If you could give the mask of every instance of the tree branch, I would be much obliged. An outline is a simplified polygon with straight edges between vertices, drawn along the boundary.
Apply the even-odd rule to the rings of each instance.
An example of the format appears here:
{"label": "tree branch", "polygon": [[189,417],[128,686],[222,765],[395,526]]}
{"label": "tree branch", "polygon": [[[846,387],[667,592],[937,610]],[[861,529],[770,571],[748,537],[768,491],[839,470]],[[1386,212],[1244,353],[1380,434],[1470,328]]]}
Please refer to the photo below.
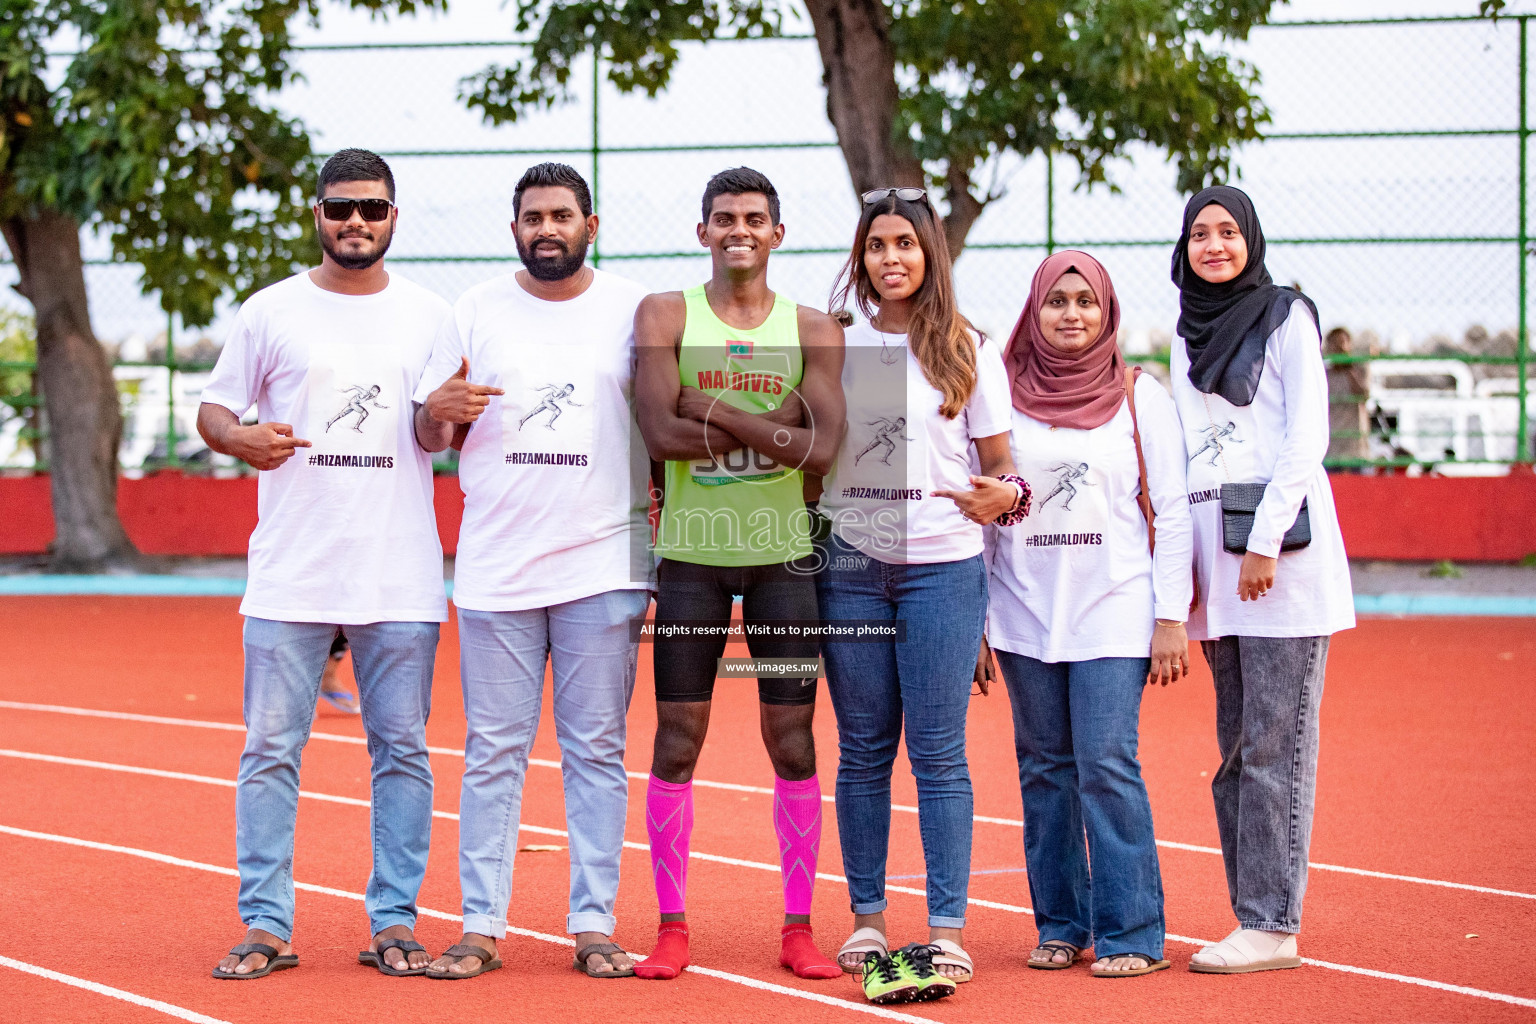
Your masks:
{"label": "tree branch", "polygon": [[969,231],[994,196],[989,195],[986,200],[980,200],[971,192],[970,159],[966,157],[950,157],[946,177],[946,197],[950,209],[944,220],[945,233],[952,261],[958,259],[964,247]]}

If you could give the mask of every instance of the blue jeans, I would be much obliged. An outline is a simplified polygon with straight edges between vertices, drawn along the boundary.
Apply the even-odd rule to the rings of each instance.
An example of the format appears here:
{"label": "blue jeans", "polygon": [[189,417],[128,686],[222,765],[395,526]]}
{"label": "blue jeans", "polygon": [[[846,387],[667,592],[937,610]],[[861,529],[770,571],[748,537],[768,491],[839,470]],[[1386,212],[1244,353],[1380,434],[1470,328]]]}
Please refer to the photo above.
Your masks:
{"label": "blue jeans", "polygon": [[1201,643],[1216,684],[1217,736],[1223,760],[1211,783],[1232,908],[1242,928],[1299,933],[1306,886],[1314,803],[1319,735],[1319,715],[1330,636],[1277,638],[1230,636]]}
{"label": "blue jeans", "polygon": [[[259,928],[290,942],[294,918],[293,857],[301,756],[310,734],[322,673],[338,628],[332,624],[276,621],[247,616],[243,630],[245,664],[243,712],[247,735],[236,787],[236,832],[240,916],[248,928]],[[344,627],[351,647],[371,765],[373,869],[366,888],[365,905],[373,935],[393,925],[415,926],[417,895],[425,873],[431,832],[433,784],[425,737],[440,624],[433,622],[382,622]]]}
{"label": "blue jeans", "polygon": [[1150,658],[1105,658],[1074,662],[1049,663],[998,649],[996,655],[1011,701],[1024,814],[1024,846],[1030,892],[1040,941],[1061,940],[1080,948],[1093,947],[1097,958],[1139,953],[1161,960],[1164,949],[1164,899],[1150,807],[1137,756],[1140,703]]}
{"label": "blue jeans", "polygon": [[982,556],[954,562],[906,565],[886,563],[864,555],[832,536],[823,544],[824,567],[818,578],[819,609],[824,620],[904,621],[905,641],[862,642],[828,641],[823,644],[828,687],[838,724],[840,761],[835,790],[842,855],[854,914],[874,914],[886,909],[885,885],[891,814],[891,777],[904,723],[907,751],[918,792],[919,823],[927,873],[926,890],[930,927],[961,928],[965,923],[972,844],[973,796],[965,749],[965,731],[972,679],[986,612],[987,578]]}
{"label": "blue jeans", "polygon": [[612,933],[627,810],[628,780],[625,770],[626,718],[635,682],[638,646],[630,637],[630,619],[644,615],[651,596],[647,590],[615,590],[547,608],[504,612],[460,610],[461,673],[467,726],[466,752],[460,802],[460,872],[464,932],[504,938],[526,768],[540,719],[546,663],[553,666],[553,714],[560,749],[570,856],[568,932]]}

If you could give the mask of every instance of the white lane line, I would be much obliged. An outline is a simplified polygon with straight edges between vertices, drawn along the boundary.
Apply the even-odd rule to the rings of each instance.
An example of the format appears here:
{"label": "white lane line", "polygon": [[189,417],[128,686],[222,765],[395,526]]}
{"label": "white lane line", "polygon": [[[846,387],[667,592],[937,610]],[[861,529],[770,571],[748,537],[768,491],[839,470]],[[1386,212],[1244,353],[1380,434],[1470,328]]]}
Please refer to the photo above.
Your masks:
{"label": "white lane line", "polygon": [[[162,778],[233,788],[233,781],[208,775],[195,775],[152,768],[139,768],[133,765],[115,765],[109,761],[94,761],[76,757],[63,757],[53,754],[33,754],[27,751],[12,751],[0,748],[0,757],[12,757],[83,768],[89,768]],[[1478,995],[1482,989],[1470,989],[1424,978],[1415,978],[1409,975],[1396,975],[1360,967],[1310,960],[1306,962],[1329,969],[1381,978],[1460,993],[1464,995]],[[718,864],[777,873],[780,865],[696,851],[690,851],[687,858]],[[970,896],[966,901],[969,905],[1009,913],[1035,913],[1028,907]],[[301,797],[332,803],[345,804],[354,808],[367,808],[369,801],[356,798],[300,790]],[[567,831],[536,824],[519,824],[520,831],[538,835],[548,835],[552,837],[571,838]],[[916,897],[926,897],[926,890],[911,886],[894,886],[886,883],[886,890]],[[1213,941],[1182,935],[1167,935],[1168,940],[1195,946],[1210,946]],[[820,870],[816,874],[817,880],[837,884],[849,884],[845,877]],[[647,844],[625,839],[625,850],[651,852]],[[432,817],[458,822],[459,816],[450,811],[432,811]],[[179,861],[175,858],[161,858],[166,863],[176,863],[182,866],[198,866],[194,861]],[[1514,999],[1518,1002],[1519,996],[1503,996],[1499,993],[1488,993],[1488,998]]]}
{"label": "white lane line", "polygon": [[[21,710],[220,730],[244,733],[244,725],[54,705],[0,700],[0,709]],[[1315,862],[1309,862],[1309,869],[1371,878],[1536,901],[1536,894],[1478,885]],[[775,792],[771,788],[694,779],[694,786],[770,796]],[[1220,848],[1159,839],[1155,843],[1162,848],[1220,856]],[[311,739],[365,746],[365,738],[313,731]],[[974,822],[1022,829],[1022,820],[975,814]],[[428,752],[462,759],[463,751],[457,748],[429,746]],[[530,766],[559,769],[561,762],[530,757]],[[893,811],[917,814],[917,807],[892,804]],[[626,772],[629,778],[642,781],[649,779],[647,772]],[[834,796],[822,795],[823,803],[834,803]]]}
{"label": "white lane line", "polygon": [[[236,780],[85,759],[0,748],[0,757],[11,758],[189,782],[235,789]],[[780,873],[781,865],[690,851],[690,858],[733,866]],[[358,798],[300,790],[299,797],[307,799],[368,809],[371,801]],[[967,900],[972,905],[1018,913],[1032,914],[1030,908],[974,898]],[[564,830],[520,823],[520,830],[542,835],[568,838],[568,832]],[[888,884],[887,891],[926,897],[926,889]],[[839,884],[846,884],[845,876],[817,871],[817,879]],[[433,809],[432,817],[457,822],[460,818],[459,814]],[[649,852],[649,845],[625,839],[624,848]]]}
{"label": "white lane line", "polygon": [[[931,1019],[914,1016],[867,1003],[860,1003],[771,983],[710,968],[690,966],[689,971],[708,977],[752,988],[837,1008],[910,1024],[935,1024]],[[223,875],[237,875],[235,869],[172,857],[151,851],[0,825],[0,834],[58,843],[83,848],[132,856],[152,861]],[[59,975],[56,980],[63,980],[158,1009],[200,1024],[229,1024],[224,1022],[113,989]],[[295,881],[296,889],[362,902],[365,897],[360,893]],[[575,944],[570,938],[509,926],[508,933],[553,944],[571,947]],[[418,906],[418,915],[459,923],[461,916]],[[7,966],[16,966],[18,962],[0,959]]]}
{"label": "white lane line", "polygon": [[[1398,982],[1453,994],[1496,1001],[1536,1009],[1536,1000],[1481,989],[1303,957],[1304,963],[1321,968],[1382,980]],[[227,876],[238,876],[235,869],[189,860],[151,851],[0,825],[0,833],[14,836],[127,855],[169,865],[194,869]],[[751,987],[895,1020],[932,1024],[931,1020],[903,1014],[870,1004],[859,1004],[707,968],[690,966],[689,971]],[[294,881],[295,889],[359,901],[364,899],[363,895],[335,888]],[[509,925],[509,933],[555,944],[574,946],[570,939]],[[419,915],[454,922],[460,921],[460,916],[418,906]],[[1169,933],[1166,940],[1197,946],[1211,945],[1213,941]],[[731,859],[711,857],[707,859],[753,867],[766,866]],[[1019,910],[999,905],[999,909]],[[538,830],[553,833],[557,830]]]}
{"label": "white lane line", "polygon": [[118,720],[237,732],[245,732],[245,725],[229,723],[148,715],[68,706],[10,701],[0,701],[0,708],[51,713],[87,717],[106,718]]}
{"label": "white lane line", "polygon": [[1303,963],[1332,970],[1384,980],[1388,980],[1456,994],[1488,999],[1528,1008],[1536,1008],[1536,999],[1521,997],[1409,976],[1308,958],[1301,958]]}
{"label": "white lane line", "polygon": [[229,1022],[168,1003],[105,985],[58,972],[0,955],[0,967],[4,967],[151,1009],[194,1024],[229,1024]]}

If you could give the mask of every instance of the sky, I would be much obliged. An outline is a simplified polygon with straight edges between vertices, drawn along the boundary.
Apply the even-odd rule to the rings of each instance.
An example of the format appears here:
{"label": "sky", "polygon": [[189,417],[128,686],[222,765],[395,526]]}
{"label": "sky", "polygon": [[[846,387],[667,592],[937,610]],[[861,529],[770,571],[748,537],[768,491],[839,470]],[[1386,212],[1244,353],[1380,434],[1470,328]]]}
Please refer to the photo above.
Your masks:
{"label": "sky", "polygon": [[[1373,245],[1361,239],[1514,235],[1517,208],[1517,145],[1510,137],[1465,136],[1447,139],[1273,140],[1239,151],[1237,183],[1252,193],[1270,239],[1269,266],[1277,281],[1300,283],[1317,301],[1327,324],[1372,331],[1403,349],[1435,334],[1458,335],[1473,323],[1504,330],[1516,322],[1518,257],[1514,243]],[[606,155],[598,171],[599,247],[604,267],[660,290],[694,284],[709,272],[692,233],[702,184],[713,171],[744,161],[770,174],[783,198],[787,248],[834,251],[776,257],[769,277],[774,287],[807,304],[823,305],[852,231],[857,205],[824,111],[819,58],[808,40],[688,46],[670,91],[654,101],[602,91],[599,132],[606,147],[803,141],[801,149]],[[1260,29],[1237,52],[1258,66],[1277,132],[1497,129],[1515,126],[1518,106],[1516,23]],[[356,144],[391,154],[428,150],[569,149],[563,158],[590,175],[591,97],[503,128],[487,128],[454,97],[459,78],[515,50],[475,49],[308,51],[299,60],[308,80],[284,93],[281,105],[310,124],[322,151]],[[470,284],[516,267],[509,227],[511,189],[522,169],[543,155],[390,156],[400,186],[401,226],[391,257],[398,271],[453,299]],[[1176,235],[1183,202],[1161,153],[1142,151],[1110,171],[1119,191],[1074,189],[1075,167],[1064,158],[1055,165],[1054,229],[1057,241],[1084,243],[1110,268],[1122,304],[1125,345],[1134,350],[1167,335],[1178,313],[1164,241]],[[330,44],[509,39],[513,15],[496,0],[450,0],[450,13],[381,23],[329,6],[321,31],[300,29],[300,40]],[[1044,249],[970,249],[956,266],[962,308],[990,334],[1008,333]],[[1044,242],[1046,164],[1037,156],[1010,166],[1007,194],[986,210],[970,240],[989,245]],[[91,269],[92,318],[102,339],[156,335],[165,327],[155,302],[140,297],[133,267]],[[1276,21],[1475,13],[1476,0],[1302,0],[1276,8]],[[228,325],[227,313],[207,332],[217,342]],[[1536,14],[1536,0],[1511,9]],[[587,64],[573,78],[590,82]]]}

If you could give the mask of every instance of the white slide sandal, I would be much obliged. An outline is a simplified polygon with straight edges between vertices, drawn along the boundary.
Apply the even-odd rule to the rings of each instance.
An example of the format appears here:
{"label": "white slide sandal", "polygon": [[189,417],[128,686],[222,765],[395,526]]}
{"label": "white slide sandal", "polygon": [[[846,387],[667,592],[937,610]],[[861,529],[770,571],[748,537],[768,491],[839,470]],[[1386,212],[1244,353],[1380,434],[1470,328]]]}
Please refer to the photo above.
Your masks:
{"label": "white slide sandal", "polygon": [[[872,952],[884,957],[889,954],[888,945],[885,935],[872,926],[856,929],[839,950],[836,958],[840,967],[845,973],[852,974],[860,973],[864,958]],[[844,962],[844,955],[859,954],[859,962],[851,968]]]}
{"label": "white slide sandal", "polygon": [[1191,959],[1189,970],[1196,973],[1235,974],[1296,968],[1303,964],[1297,953],[1296,935],[1289,935],[1269,952],[1264,951],[1272,942],[1267,933],[1239,928],[1220,942],[1199,951],[1195,957],[1218,957],[1222,963],[1204,963]]}
{"label": "white slide sandal", "polygon": [[942,952],[931,959],[934,966],[951,966],[960,968],[966,973],[948,978],[958,985],[971,981],[974,976],[974,964],[971,958],[960,945],[952,940],[943,938],[930,941],[929,945],[938,947]]}

